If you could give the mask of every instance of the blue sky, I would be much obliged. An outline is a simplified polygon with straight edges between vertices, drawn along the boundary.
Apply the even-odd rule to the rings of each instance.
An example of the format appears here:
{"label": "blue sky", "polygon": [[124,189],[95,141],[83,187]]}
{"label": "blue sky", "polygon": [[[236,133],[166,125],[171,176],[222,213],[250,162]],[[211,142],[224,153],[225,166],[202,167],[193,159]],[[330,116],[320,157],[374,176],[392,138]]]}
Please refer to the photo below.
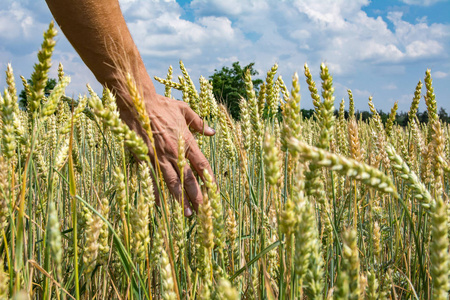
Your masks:
{"label": "blue sky", "polygon": [[[243,66],[253,61],[262,78],[274,63],[279,63],[279,73],[287,84],[294,72],[303,73],[303,64],[308,63],[317,83],[320,63],[325,62],[329,67],[334,78],[336,108],[343,97],[348,104],[346,89],[352,89],[358,110],[368,110],[367,99],[371,95],[378,110],[389,111],[395,101],[399,101],[399,110],[408,111],[417,82],[423,79],[426,69],[431,69],[438,106],[450,111],[450,0],[314,0],[143,0],[119,0],[131,32],[139,48],[150,75],[165,76],[169,64],[174,67],[175,75],[179,75],[178,60],[182,59],[195,81],[202,75],[208,78],[215,70],[239,60]],[[5,71],[7,62],[12,62],[17,80],[19,75],[30,76],[42,38],[42,33],[52,18],[44,0],[0,0],[0,65]],[[56,77],[57,62],[62,62],[72,81],[68,90],[73,96],[86,93],[85,83],[89,83],[100,91],[100,86],[60,32],[54,56],[54,66],[51,76]],[[313,108],[304,79],[301,75],[302,108]],[[5,74],[0,72],[0,81],[5,82]],[[160,93],[164,88],[155,83]],[[422,101],[421,110],[426,109]]]}

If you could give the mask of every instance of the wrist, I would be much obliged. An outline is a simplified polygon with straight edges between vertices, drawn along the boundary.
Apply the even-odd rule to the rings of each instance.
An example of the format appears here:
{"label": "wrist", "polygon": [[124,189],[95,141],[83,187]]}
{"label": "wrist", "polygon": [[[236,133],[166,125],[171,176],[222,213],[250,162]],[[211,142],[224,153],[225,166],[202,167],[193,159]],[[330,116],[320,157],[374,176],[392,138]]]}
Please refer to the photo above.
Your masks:
{"label": "wrist", "polygon": [[120,66],[121,67],[116,67],[110,72],[101,78],[97,78],[103,85],[115,93],[117,97],[126,102],[129,97],[129,90],[128,86],[127,79],[128,74],[130,74],[132,79],[133,80],[142,99],[145,99],[146,103],[149,100],[153,101],[157,99],[157,95],[153,83],[144,67],[139,66],[134,68],[129,67],[127,68]]}

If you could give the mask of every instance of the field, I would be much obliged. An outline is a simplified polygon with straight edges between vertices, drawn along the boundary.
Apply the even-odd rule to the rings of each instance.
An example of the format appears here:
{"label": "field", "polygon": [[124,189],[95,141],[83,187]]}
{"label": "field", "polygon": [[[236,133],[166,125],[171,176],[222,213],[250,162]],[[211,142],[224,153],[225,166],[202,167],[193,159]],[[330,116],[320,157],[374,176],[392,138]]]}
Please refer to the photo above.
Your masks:
{"label": "field", "polygon": [[[51,25],[45,35],[30,85],[24,81],[28,103],[27,112],[17,106],[17,90],[12,67],[7,68],[7,87],[1,95],[0,214],[0,299],[162,299],[448,299],[449,281],[449,226],[448,189],[450,169],[450,126],[439,121],[430,70],[426,70],[424,81],[417,84],[406,128],[395,124],[396,106],[392,109],[389,120],[383,124],[371,98],[368,103],[373,116],[366,123],[355,114],[353,96],[349,89],[348,107],[343,100],[335,118],[332,76],[324,63],[320,67],[320,78],[315,82],[305,64],[304,77],[295,75],[287,85],[276,74],[276,64],[267,74],[264,86],[256,95],[249,73],[245,77],[248,101],[241,101],[241,118],[238,122],[230,118],[225,107],[216,103],[210,83],[202,77],[198,90],[181,62],[180,82],[174,82],[171,67],[166,78],[155,78],[166,85],[166,96],[170,97],[172,88],[181,90],[185,101],[217,131],[214,137],[197,136],[198,143],[210,162],[216,179],[205,173],[204,201],[195,217],[185,218],[179,205],[169,193],[157,169],[152,167],[147,155],[148,149],[141,138],[120,121],[113,95],[107,91],[98,96],[90,88],[75,100],[64,95],[70,81],[60,64],[58,84],[48,96],[44,94],[56,33]],[[300,112],[300,85],[302,89],[302,101],[313,101],[316,115],[311,119],[303,119]],[[142,102],[130,78],[128,87],[137,105],[136,113],[147,126],[145,112],[138,109]],[[429,123],[419,123],[416,114],[422,97],[427,104]],[[180,170],[186,164],[184,143],[180,140],[178,163]],[[153,190],[161,195],[161,206],[156,205]],[[158,179],[152,185],[151,175]]]}

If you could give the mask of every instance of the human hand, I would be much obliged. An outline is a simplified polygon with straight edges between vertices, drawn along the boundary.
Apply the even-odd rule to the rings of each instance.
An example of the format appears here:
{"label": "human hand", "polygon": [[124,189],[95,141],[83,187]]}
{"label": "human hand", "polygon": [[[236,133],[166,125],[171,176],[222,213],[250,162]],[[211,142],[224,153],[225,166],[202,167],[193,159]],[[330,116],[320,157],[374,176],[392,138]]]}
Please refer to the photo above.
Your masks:
{"label": "human hand", "polygon": [[[209,163],[198,146],[193,135],[189,129],[190,128],[194,131],[207,136],[211,136],[215,134],[214,130],[205,124],[205,122],[184,102],[168,98],[158,95],[157,99],[147,103],[146,107],[151,122],[156,151],[159,164],[165,181],[170,191],[179,202],[183,192],[184,196],[184,213],[186,217],[192,215],[192,207],[197,211],[199,206],[202,202],[202,193],[192,169],[203,179],[203,172],[205,169],[211,174],[213,174]],[[191,162],[184,167],[184,187],[181,186],[180,175],[180,171],[177,164],[178,154],[178,138],[180,135],[184,138],[186,151],[185,156]],[[150,150],[151,161],[154,162],[154,156],[153,149]]]}
{"label": "human hand", "polygon": [[[144,101],[146,112],[150,119],[154,142],[154,148],[149,138],[137,120],[135,115],[130,108],[120,107],[122,103],[130,103],[130,101],[119,101],[118,104],[122,119],[133,129],[143,136],[148,145],[150,160],[154,166],[156,160],[160,166],[161,172],[169,190],[180,203],[183,195],[184,212],[185,216],[192,216],[192,209],[197,211],[198,207],[202,202],[202,193],[193,170],[203,179],[203,173],[205,169],[213,175],[210,165],[198,146],[193,135],[190,130],[209,136],[215,135],[215,131],[211,128],[184,102],[160,96],[150,90],[149,92],[145,93],[146,97]],[[183,187],[181,184],[180,171],[177,163],[178,157],[178,140],[180,136],[184,139],[186,152],[185,153],[186,158],[190,161],[190,165],[185,165],[183,173],[184,173]],[[124,95],[125,91],[122,94],[119,90],[118,98],[128,98],[128,95]],[[156,200],[159,205],[159,194],[155,193]],[[156,158],[154,151],[156,149]]]}

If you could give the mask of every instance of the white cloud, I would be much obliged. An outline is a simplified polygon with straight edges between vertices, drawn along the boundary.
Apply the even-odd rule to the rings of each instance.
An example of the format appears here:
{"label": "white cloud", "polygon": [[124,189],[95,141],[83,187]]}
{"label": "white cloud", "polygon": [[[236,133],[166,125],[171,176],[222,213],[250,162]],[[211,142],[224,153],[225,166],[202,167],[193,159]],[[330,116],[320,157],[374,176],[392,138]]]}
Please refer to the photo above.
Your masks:
{"label": "white cloud", "polygon": [[406,54],[407,56],[412,58],[423,57],[432,56],[441,54],[444,49],[442,45],[438,42],[434,40],[428,41],[429,42],[417,41],[419,40],[410,43],[410,44],[406,45]]}
{"label": "white cloud", "polygon": [[398,88],[397,85],[396,85],[392,83],[389,84],[385,86],[383,86],[383,89],[388,90],[396,90]]}
{"label": "white cloud", "polygon": [[406,4],[412,5],[423,6],[430,6],[440,2],[444,2],[448,0],[399,0]]}
{"label": "white cloud", "polygon": [[[415,24],[404,21],[401,13],[391,12],[386,20],[380,17],[370,17],[361,9],[371,3],[367,0],[347,1],[324,0],[312,2],[304,0],[284,1],[260,0],[255,8],[254,1],[246,1],[194,0],[191,5],[197,17],[214,16],[224,16],[232,20],[231,28],[243,34],[234,38],[235,43],[242,45],[249,42],[252,32],[260,35],[250,46],[259,50],[255,56],[255,49],[249,49],[245,46],[238,49],[241,53],[231,50],[233,54],[241,59],[254,60],[257,64],[265,63],[266,69],[275,62],[284,65],[297,61],[297,69],[306,60],[312,65],[317,65],[322,61],[326,60],[332,70],[338,74],[350,74],[366,64],[378,64],[412,62],[416,60],[444,55],[450,30],[450,26],[439,24],[426,25],[427,18],[419,18]],[[394,26],[394,30],[390,30],[386,21],[389,20]],[[243,48],[253,53],[253,57],[242,52]],[[222,52],[229,51],[231,48],[224,48]]]}
{"label": "white cloud", "polygon": [[445,53],[444,44],[450,35],[450,25],[434,24],[428,25],[425,23],[412,24],[402,20],[402,13],[398,12],[388,13],[388,19],[393,23],[395,30],[395,35],[400,46],[404,48],[405,59],[423,58],[437,56],[447,54]]}
{"label": "white cloud", "polygon": [[4,39],[10,42],[17,42],[23,40],[35,40],[37,29],[41,24],[38,23],[33,16],[32,12],[24,7],[20,3],[14,2],[8,5],[2,6],[2,9],[0,11],[0,39]]}
{"label": "white cloud", "polygon": [[[187,58],[204,55],[205,51],[209,50],[216,54],[218,49],[224,50],[230,47],[238,47],[243,44],[238,42],[243,40],[243,36],[239,29],[233,27],[231,22],[227,17],[206,16],[198,18],[195,23],[186,20],[181,17],[181,9],[176,2],[134,1],[133,6],[129,6],[124,9],[124,14],[131,32],[141,52],[145,56],[160,57],[171,57],[174,59]],[[154,18],[147,16],[143,11],[156,11],[162,12]]]}
{"label": "white cloud", "polygon": [[171,14],[176,15],[181,12],[181,8],[175,0],[166,1],[152,0],[145,1],[141,0],[120,0],[120,5],[123,13],[126,17],[135,18],[143,20],[148,20],[153,19],[153,20],[163,14]]}
{"label": "white cloud", "polygon": [[266,1],[256,0],[249,0],[245,1],[239,0],[230,0],[226,1],[216,0],[193,0],[191,3],[191,8],[196,9],[199,14],[204,15],[210,14],[229,16],[237,16],[248,13],[250,11],[257,12],[265,9],[268,5]]}
{"label": "white cloud", "polygon": [[437,72],[432,72],[432,77],[437,79],[446,78],[448,75],[449,74],[441,71],[435,71]]}
{"label": "white cloud", "polygon": [[367,90],[362,90],[355,88],[357,89],[352,89],[352,92],[354,96],[360,99],[364,99],[364,101],[367,100],[366,102],[367,102],[369,97],[372,96],[372,92],[371,92]]}
{"label": "white cloud", "polygon": [[[37,52],[42,42],[42,34],[48,27],[48,25],[52,19],[52,15],[44,1],[36,1],[22,0],[14,1],[0,0],[0,67],[3,71],[6,67],[6,63],[11,62],[16,80],[16,85],[19,91],[21,90],[20,75],[29,78],[33,70],[33,66],[37,61]],[[95,88],[99,90],[100,85],[96,83],[95,78],[81,60],[58,28],[57,44],[52,58],[53,66],[50,71],[50,77],[57,78],[57,67],[59,62],[63,63],[67,75],[71,76],[72,81],[67,90],[68,95],[72,95],[77,96],[77,94],[86,92],[86,83],[90,83]],[[0,80],[4,83],[4,72],[0,72]]]}
{"label": "white cloud", "polygon": [[406,107],[410,106],[414,97],[414,95],[412,94],[401,94],[397,99],[391,98],[390,97],[389,101],[392,102],[398,101],[399,105],[399,106],[403,104]]}
{"label": "white cloud", "polygon": [[[169,64],[176,65],[181,58],[193,77],[207,76],[220,67],[239,60],[242,65],[255,62],[261,78],[276,61],[279,65],[279,74],[289,79],[295,71],[302,73],[304,63],[308,61],[315,80],[320,80],[318,74],[320,62],[325,61],[336,79],[335,85],[348,86],[355,91],[357,87],[367,100],[369,93],[387,93],[401,95],[405,81],[394,81],[403,76],[409,76],[413,64],[416,71],[423,66],[423,70],[437,66],[442,70],[447,70],[450,66],[440,62],[448,59],[450,44],[450,25],[433,23],[433,16],[418,15],[408,19],[400,12],[391,11],[385,16],[369,16],[365,11],[370,5],[371,0],[320,0],[316,1],[298,0],[279,1],[275,0],[195,0],[181,7],[175,0],[119,0],[127,23],[151,76],[164,76]],[[36,58],[35,54],[42,39],[42,33],[52,18],[44,1],[20,0],[0,0],[0,57],[2,65],[12,62],[17,74],[29,75]],[[63,61],[66,71],[71,73],[73,90],[84,91],[85,82],[93,84],[95,79],[63,36],[59,35],[54,62]],[[345,97],[345,89],[336,89],[336,98]],[[434,78],[444,78],[449,73],[433,73]],[[411,84],[412,90],[419,78],[414,77]],[[0,73],[0,81],[5,77]],[[389,85],[379,83],[389,81]],[[385,89],[394,86],[398,89]]]}

